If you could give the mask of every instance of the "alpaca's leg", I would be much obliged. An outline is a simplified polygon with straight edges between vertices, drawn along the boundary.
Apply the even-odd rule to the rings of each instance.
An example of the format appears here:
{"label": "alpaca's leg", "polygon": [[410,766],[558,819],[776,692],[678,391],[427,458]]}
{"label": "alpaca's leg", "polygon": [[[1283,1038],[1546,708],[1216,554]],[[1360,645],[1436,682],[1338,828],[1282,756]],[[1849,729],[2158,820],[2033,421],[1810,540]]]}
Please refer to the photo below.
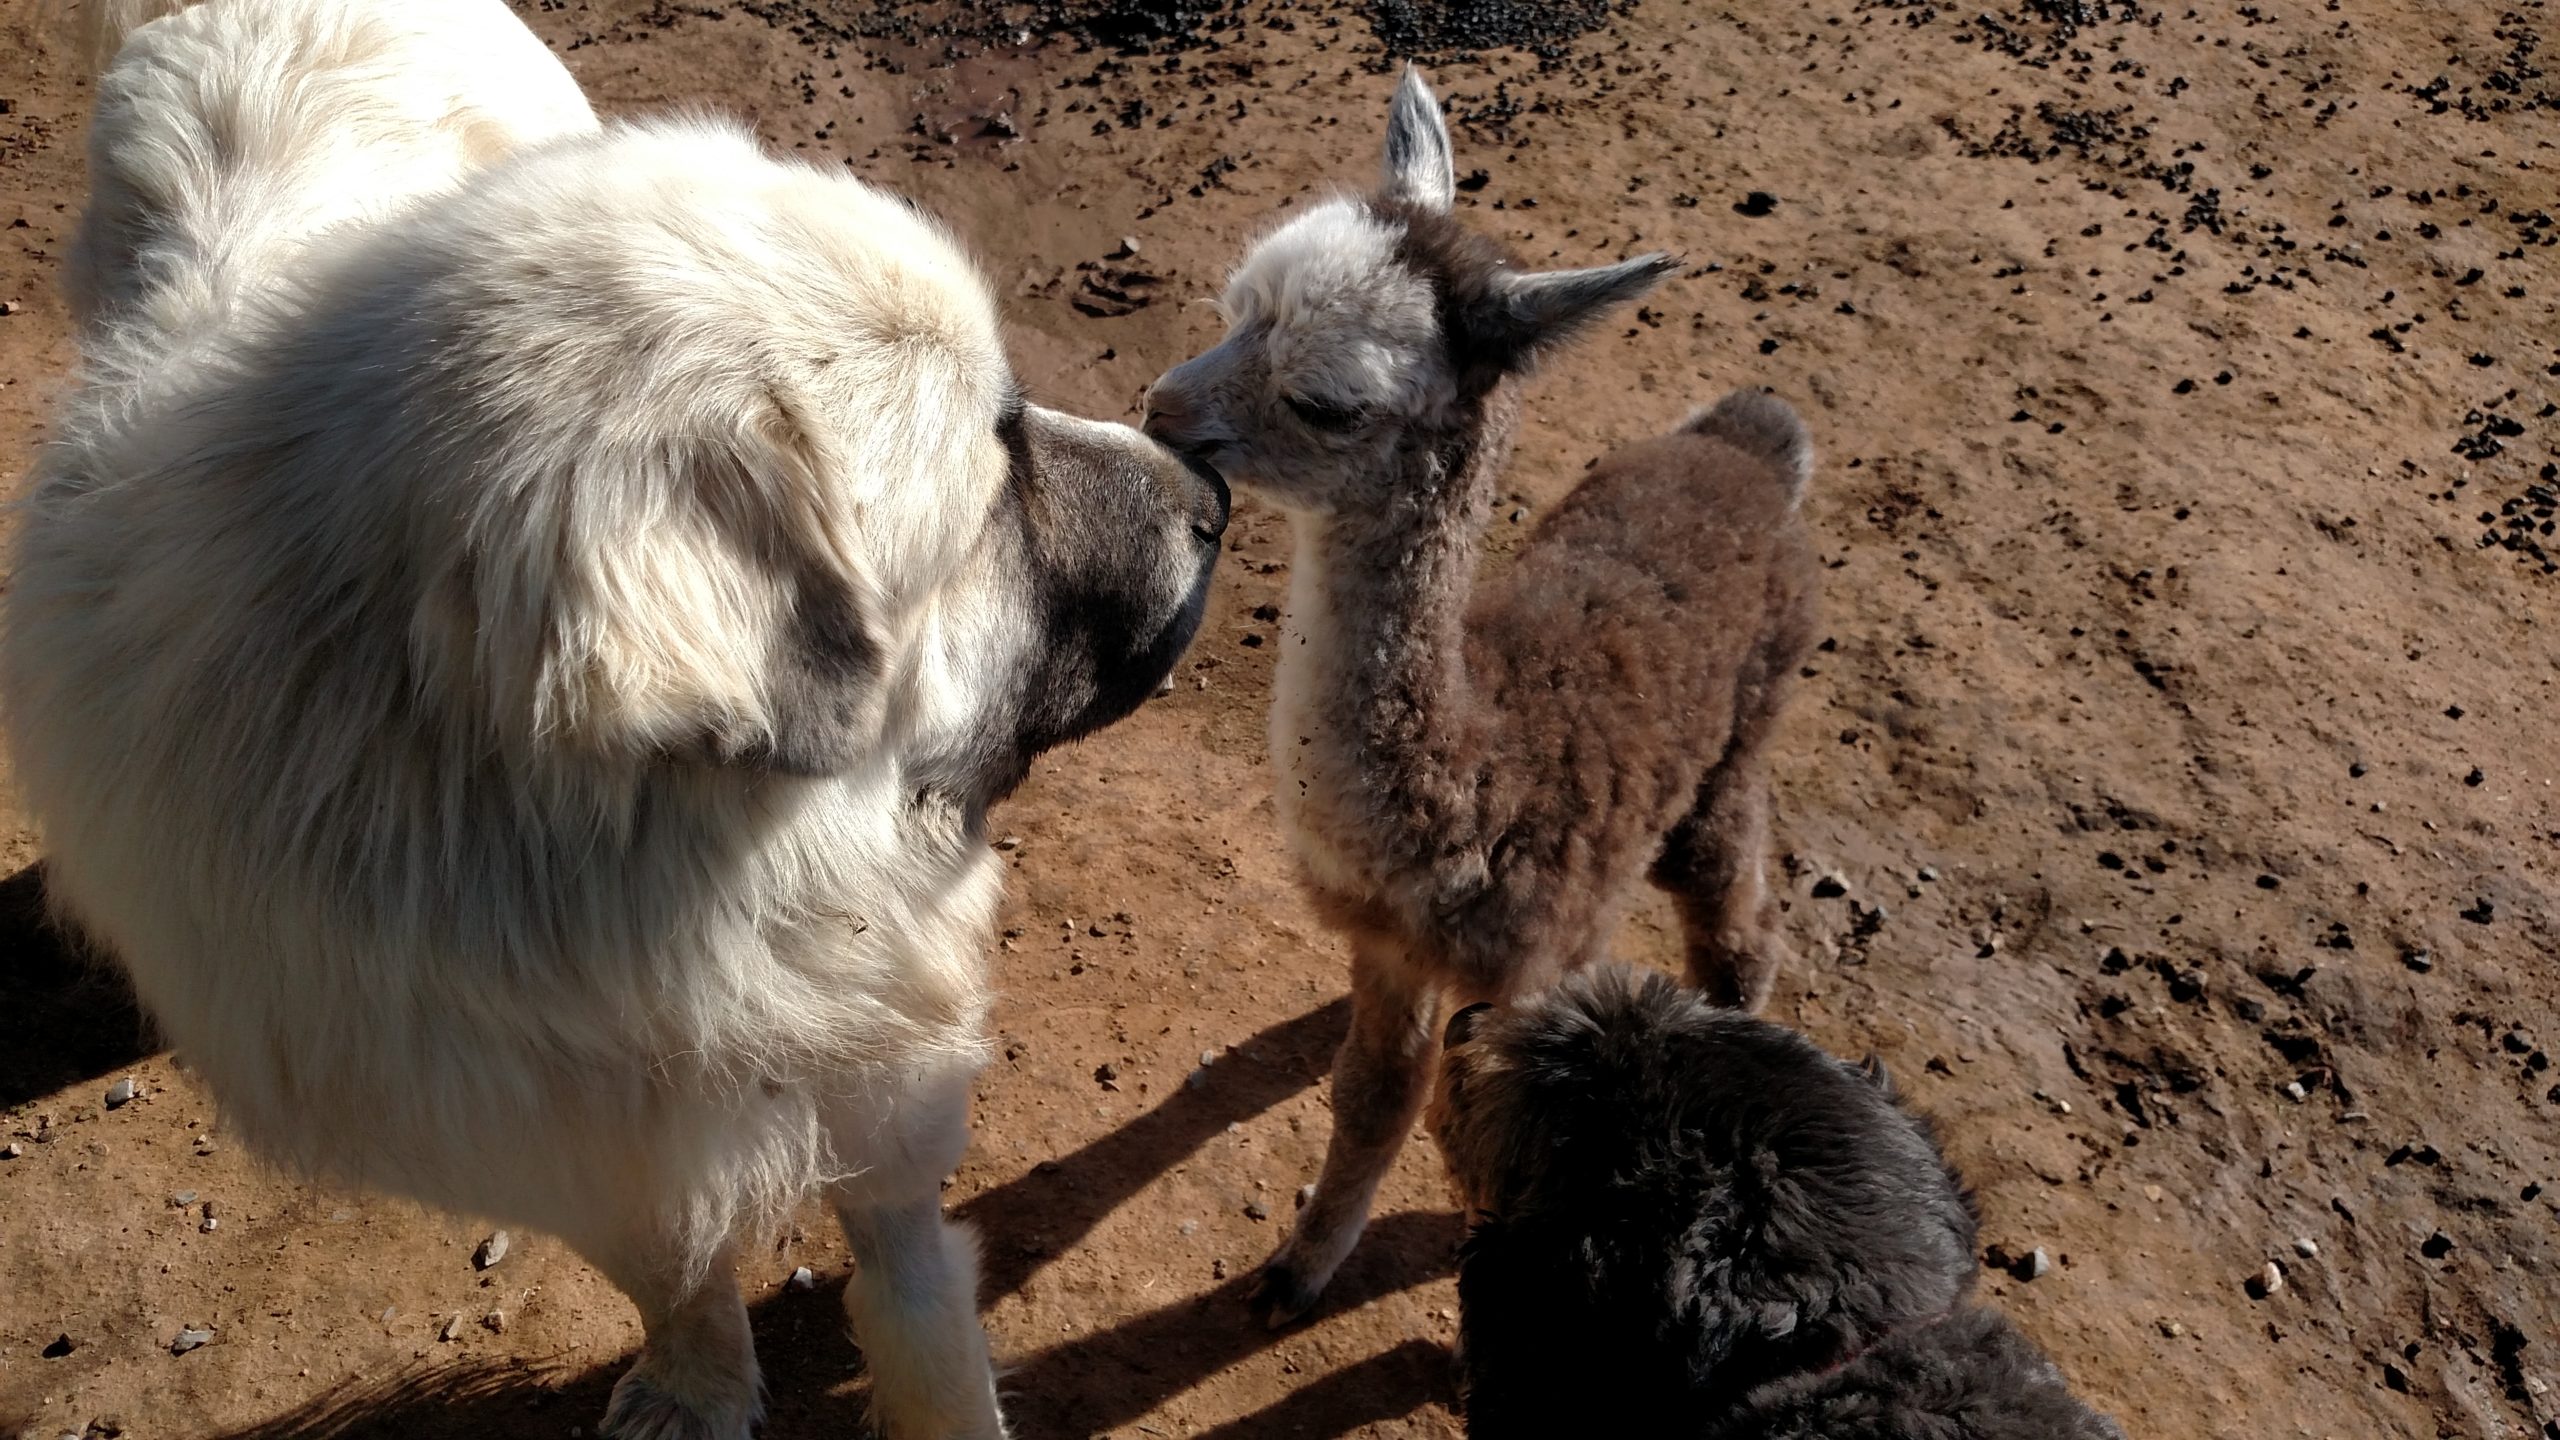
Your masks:
{"label": "alpaca's leg", "polygon": [[641,1356],[614,1386],[601,1430],[613,1440],[747,1440],[762,1414],[762,1388],[745,1309],[735,1279],[733,1253],[724,1244],[703,1269],[689,1265],[682,1250],[659,1231],[572,1239],[586,1259],[635,1302],[645,1329]]}
{"label": "alpaca's leg", "polygon": [[1671,832],[1651,875],[1654,883],[1672,894],[1683,919],[1690,981],[1718,1003],[1756,1013],[1764,1007],[1787,954],[1778,934],[1766,881],[1770,809],[1763,733],[1742,734],[1700,785],[1694,809]]}
{"label": "alpaca's leg", "polygon": [[956,1065],[942,1074],[846,1105],[826,1118],[840,1158],[854,1173],[830,1186],[830,1197],[858,1266],[845,1292],[845,1307],[871,1374],[871,1418],[889,1440],[1001,1440],[1003,1434],[987,1340],[977,1317],[977,1253],[973,1234],[944,1220],[939,1184],[965,1151],[972,1069]]}
{"label": "alpaca's leg", "polygon": [[1335,1060],[1331,1083],[1333,1126],[1320,1178],[1292,1233],[1256,1278],[1254,1300],[1271,1326],[1285,1325],[1308,1312],[1361,1235],[1378,1186],[1400,1151],[1430,1091],[1440,1042],[1437,994],[1400,951],[1376,937],[1357,937],[1352,961],[1352,1027]]}

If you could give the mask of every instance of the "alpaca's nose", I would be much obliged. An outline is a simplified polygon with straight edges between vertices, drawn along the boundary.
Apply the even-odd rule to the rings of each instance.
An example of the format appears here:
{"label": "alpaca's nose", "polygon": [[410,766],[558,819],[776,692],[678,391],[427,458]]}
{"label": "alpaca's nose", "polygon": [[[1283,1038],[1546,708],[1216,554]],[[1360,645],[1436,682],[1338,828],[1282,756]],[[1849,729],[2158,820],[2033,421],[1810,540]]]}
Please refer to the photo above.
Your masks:
{"label": "alpaca's nose", "polygon": [[1189,398],[1181,388],[1160,381],[1148,391],[1143,429],[1148,436],[1178,451],[1187,451],[1196,439],[1196,412]]}

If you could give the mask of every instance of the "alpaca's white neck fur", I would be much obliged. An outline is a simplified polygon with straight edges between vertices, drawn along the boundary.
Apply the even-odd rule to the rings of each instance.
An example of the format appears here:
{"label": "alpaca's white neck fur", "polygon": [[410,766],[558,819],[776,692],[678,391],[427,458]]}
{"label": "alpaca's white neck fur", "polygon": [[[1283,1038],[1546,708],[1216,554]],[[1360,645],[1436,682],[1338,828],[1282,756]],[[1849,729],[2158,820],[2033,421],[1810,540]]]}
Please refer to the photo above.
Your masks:
{"label": "alpaca's white neck fur", "polygon": [[1415,795],[1450,793],[1446,770],[1468,746],[1459,743],[1478,720],[1465,654],[1465,624],[1486,508],[1503,447],[1500,434],[1453,473],[1432,456],[1413,456],[1386,510],[1357,514],[1290,513],[1296,549],[1269,728],[1279,811],[1313,880],[1342,894],[1371,893],[1384,848],[1399,849],[1397,827],[1413,823]]}

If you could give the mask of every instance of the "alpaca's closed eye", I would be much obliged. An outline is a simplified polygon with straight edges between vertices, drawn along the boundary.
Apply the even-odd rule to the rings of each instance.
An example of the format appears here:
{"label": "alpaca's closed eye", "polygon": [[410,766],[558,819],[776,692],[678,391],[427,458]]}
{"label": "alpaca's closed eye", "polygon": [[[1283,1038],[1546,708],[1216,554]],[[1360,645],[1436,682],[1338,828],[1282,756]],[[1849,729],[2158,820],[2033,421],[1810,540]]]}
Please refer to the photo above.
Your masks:
{"label": "alpaca's closed eye", "polygon": [[1368,416],[1365,410],[1290,393],[1284,397],[1285,403],[1300,420],[1314,428],[1330,431],[1347,431],[1363,423]]}

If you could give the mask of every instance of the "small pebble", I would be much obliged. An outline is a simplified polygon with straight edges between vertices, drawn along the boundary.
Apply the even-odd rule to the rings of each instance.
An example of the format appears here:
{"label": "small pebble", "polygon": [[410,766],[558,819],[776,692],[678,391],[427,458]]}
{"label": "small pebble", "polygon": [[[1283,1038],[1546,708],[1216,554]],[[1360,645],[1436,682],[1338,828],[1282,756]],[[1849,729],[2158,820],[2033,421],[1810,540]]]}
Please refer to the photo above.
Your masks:
{"label": "small pebble", "polygon": [[0,300],[0,316],[12,316],[22,312],[23,307],[19,302],[12,300]]}
{"label": "small pebble", "polygon": [[1196,1233],[1200,1223],[1195,1219],[1185,1219],[1178,1223],[1177,1230],[1178,1234],[1187,1237]]}
{"label": "small pebble", "polygon": [[482,1241],[475,1251],[473,1258],[474,1269],[486,1271],[500,1263],[508,1253],[511,1242],[510,1233],[503,1229],[494,1232]]}
{"label": "small pebble", "polygon": [[199,1228],[201,1233],[215,1233],[219,1227],[219,1219],[209,1215],[202,1219]]}
{"label": "small pebble", "polygon": [[2316,1258],[2320,1252],[2316,1240],[2309,1237],[2299,1237],[2293,1241],[2293,1248],[2298,1256],[2305,1259]]}
{"label": "small pebble", "polygon": [[198,1199],[198,1192],[191,1190],[180,1190],[170,1195],[170,1205],[179,1208],[186,1208],[195,1205]]}
{"label": "small pebble", "polygon": [[1939,873],[1934,866],[1923,866],[1918,872],[1918,878],[1923,882],[1936,882],[1939,878]]}
{"label": "small pebble", "polygon": [[508,1324],[508,1318],[502,1310],[493,1310],[482,1318],[481,1324],[493,1333],[504,1334]]}
{"label": "small pebble", "polygon": [[210,1343],[215,1333],[210,1329],[185,1328],[178,1332],[170,1347],[172,1354],[183,1354]]}
{"label": "small pebble", "polygon": [[1203,1068],[1211,1066],[1217,1060],[1217,1052],[1213,1050],[1204,1050],[1200,1055],[1198,1063]]}
{"label": "small pebble", "polygon": [[812,1290],[816,1287],[816,1278],[811,1268],[802,1265],[792,1271],[786,1281],[786,1288],[791,1291],[804,1292]]}
{"label": "small pebble", "polygon": [[2178,1338],[2185,1333],[2183,1324],[2173,1319],[2164,1318],[2157,1322],[2160,1333],[2164,1336],[2170,1338]]}
{"label": "small pebble", "polygon": [[2298,1103],[2306,1101],[2309,1094],[2299,1081],[2289,1081],[2283,1088],[2283,1093],[2290,1099]]}
{"label": "small pebble", "polygon": [[129,1075],[120,1079],[108,1088],[104,1096],[104,1102],[108,1109],[119,1108],[133,1100],[138,1093],[138,1085]]}
{"label": "small pebble", "polygon": [[1243,1208],[1244,1213],[1248,1218],[1258,1222],[1265,1221],[1269,1218],[1268,1208],[1258,1200],[1246,1202]]}
{"label": "small pebble", "polygon": [[0,1146],[0,1160],[13,1160],[21,1157],[24,1153],[23,1147],[18,1143],[13,1141]]}
{"label": "small pebble", "polygon": [[2029,1281],[2040,1279],[2052,1270],[2052,1262],[2045,1248],[2036,1247],[2018,1262],[2014,1272],[2019,1279]]}
{"label": "small pebble", "polygon": [[1211,1269],[1213,1279],[1223,1280],[1227,1274],[1226,1262],[1221,1258],[1213,1258]]}
{"label": "small pebble", "polygon": [[1837,871],[1824,873],[1814,884],[1811,891],[1812,896],[1819,899],[1836,898],[1848,893],[1848,885],[1845,877]]}
{"label": "small pebble", "polygon": [[463,1323],[461,1315],[456,1314],[448,1319],[439,1334],[440,1340],[448,1343],[456,1340],[460,1335]]}
{"label": "small pebble", "polygon": [[1297,1208],[1303,1209],[1310,1204],[1315,1196],[1317,1187],[1312,1181],[1301,1186],[1295,1193],[1295,1201]]}
{"label": "small pebble", "polygon": [[[994,848],[1000,851],[1009,852],[1018,849],[1022,842],[1018,836],[1008,835],[998,839],[994,843]],[[1169,680],[1159,692],[1160,693],[1170,689]]]}

